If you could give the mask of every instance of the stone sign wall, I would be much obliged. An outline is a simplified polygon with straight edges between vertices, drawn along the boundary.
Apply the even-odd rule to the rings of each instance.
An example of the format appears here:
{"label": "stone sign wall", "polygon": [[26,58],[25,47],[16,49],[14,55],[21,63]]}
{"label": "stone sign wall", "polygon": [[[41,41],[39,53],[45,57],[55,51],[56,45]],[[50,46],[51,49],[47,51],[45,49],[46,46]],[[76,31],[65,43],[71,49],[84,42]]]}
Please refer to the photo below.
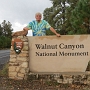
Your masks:
{"label": "stone sign wall", "polygon": [[[13,38],[12,40],[11,49],[10,55],[9,66],[9,78],[14,79],[23,79],[27,78],[27,75],[29,70],[28,66],[29,68],[28,62],[29,64],[29,53],[28,42],[28,38],[26,37],[23,38],[22,36],[18,36],[17,38]],[[17,42],[19,38],[20,39],[23,41],[23,47],[20,53],[16,53],[14,49],[14,45],[13,44],[16,39]]]}
{"label": "stone sign wall", "polygon": [[[27,76],[29,72],[34,73],[50,73],[52,74],[65,72],[75,72],[73,73],[81,72],[85,72],[89,61],[90,61],[90,45],[89,41],[90,39],[90,35],[62,35],[61,37],[51,36],[38,36],[34,37],[30,36],[26,37],[19,36],[16,38],[12,38],[12,42],[10,55],[9,68],[9,78],[16,79],[23,79],[27,78]],[[17,39],[21,39],[22,42],[23,40],[23,47],[20,42],[20,44],[22,47],[21,51],[18,54],[17,51],[18,51],[17,48],[14,47],[14,41]],[[18,46],[19,48],[19,45]]]}
{"label": "stone sign wall", "polygon": [[34,72],[41,73],[52,73],[69,72],[85,72],[86,69],[89,61],[90,59],[90,46],[89,42],[90,38],[90,35],[62,35],[61,37],[51,36],[35,37],[28,37],[29,43],[30,52],[29,53],[30,58],[29,58],[30,60],[29,65],[30,71],[36,73]]}

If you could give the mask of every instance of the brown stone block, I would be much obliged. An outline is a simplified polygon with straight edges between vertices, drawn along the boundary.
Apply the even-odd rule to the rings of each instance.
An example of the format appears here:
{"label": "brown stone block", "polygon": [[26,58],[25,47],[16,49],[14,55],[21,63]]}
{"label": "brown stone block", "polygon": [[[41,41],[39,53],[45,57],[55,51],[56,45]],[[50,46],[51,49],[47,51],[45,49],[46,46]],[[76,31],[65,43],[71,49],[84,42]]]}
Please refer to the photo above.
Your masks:
{"label": "brown stone block", "polygon": [[12,77],[16,77],[17,76],[17,72],[13,71],[15,72],[9,72],[9,76]]}
{"label": "brown stone block", "polygon": [[19,72],[20,70],[20,66],[16,67],[16,72]]}
{"label": "brown stone block", "polygon": [[18,77],[24,78],[25,75],[21,73],[18,73]]}
{"label": "brown stone block", "polygon": [[28,42],[28,38],[26,37],[25,37],[21,40],[24,42]]}
{"label": "brown stone block", "polygon": [[26,53],[21,53],[17,56],[26,57],[30,56]]}
{"label": "brown stone block", "polygon": [[17,59],[15,58],[10,58],[10,60],[9,61],[14,63],[14,61],[15,63]]}
{"label": "brown stone block", "polygon": [[24,45],[28,45],[28,42],[24,42]]}
{"label": "brown stone block", "polygon": [[18,36],[17,38],[21,39],[25,38],[23,36]]}
{"label": "brown stone block", "polygon": [[9,50],[14,50],[12,46],[11,45],[11,49]]}
{"label": "brown stone block", "polygon": [[28,61],[28,58],[26,57],[17,57],[17,60],[22,62],[23,61]]}
{"label": "brown stone block", "polygon": [[13,50],[11,50],[10,53],[10,55],[16,55],[15,51]]}
{"label": "brown stone block", "polygon": [[28,62],[23,62],[21,65],[21,67],[28,68]]}
{"label": "brown stone block", "polygon": [[23,51],[22,49],[21,53],[25,53],[29,54],[29,51]]}
{"label": "brown stone block", "polygon": [[20,74],[21,73],[25,74],[26,72],[25,68],[21,68],[20,70]]}
{"label": "brown stone block", "polygon": [[9,66],[9,72],[15,71],[16,69],[16,67],[14,66]]}
{"label": "brown stone block", "polygon": [[29,49],[28,45],[24,45],[23,49],[21,50],[25,51],[28,51]]}
{"label": "brown stone block", "polygon": [[14,55],[10,55],[10,58],[16,58],[18,56]]}

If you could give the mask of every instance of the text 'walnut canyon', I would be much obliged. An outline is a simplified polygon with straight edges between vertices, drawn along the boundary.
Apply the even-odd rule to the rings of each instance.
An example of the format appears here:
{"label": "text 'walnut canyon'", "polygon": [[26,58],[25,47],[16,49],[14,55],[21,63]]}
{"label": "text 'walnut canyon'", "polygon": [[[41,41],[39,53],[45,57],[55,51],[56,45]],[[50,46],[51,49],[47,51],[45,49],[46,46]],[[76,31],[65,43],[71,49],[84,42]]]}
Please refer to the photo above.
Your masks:
{"label": "text 'walnut canyon'", "polygon": [[[84,50],[83,49],[85,48],[84,44],[68,45],[64,44],[65,43],[60,43],[59,45],[55,44],[56,45],[41,44],[35,44],[35,46],[37,50],[35,53],[35,56],[88,56],[89,52],[88,54],[88,51],[81,51],[80,53],[80,49]],[[42,52],[40,51],[43,50]],[[45,49],[46,51],[44,51]],[[51,49],[51,53],[50,51]],[[46,49],[47,49],[48,50],[46,50]],[[69,51],[70,51],[70,52],[69,53]]]}

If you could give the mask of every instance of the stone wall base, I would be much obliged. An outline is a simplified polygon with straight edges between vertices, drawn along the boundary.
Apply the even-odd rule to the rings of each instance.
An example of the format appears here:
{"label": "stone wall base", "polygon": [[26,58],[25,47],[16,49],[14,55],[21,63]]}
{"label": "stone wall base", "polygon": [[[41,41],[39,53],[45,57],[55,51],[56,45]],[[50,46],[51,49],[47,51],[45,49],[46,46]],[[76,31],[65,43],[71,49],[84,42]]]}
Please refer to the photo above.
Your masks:
{"label": "stone wall base", "polygon": [[16,80],[21,79],[27,79],[27,75],[29,71],[29,64],[28,66],[29,62],[29,57],[28,59],[29,55],[28,53],[29,53],[28,49],[29,51],[28,44],[28,38],[27,37],[20,36],[12,38],[12,42],[15,40],[13,39],[17,39],[15,38],[20,39],[23,41],[23,47],[20,53],[18,54],[16,53],[12,45],[11,46],[10,56],[9,65],[9,78],[14,79],[18,79]]}

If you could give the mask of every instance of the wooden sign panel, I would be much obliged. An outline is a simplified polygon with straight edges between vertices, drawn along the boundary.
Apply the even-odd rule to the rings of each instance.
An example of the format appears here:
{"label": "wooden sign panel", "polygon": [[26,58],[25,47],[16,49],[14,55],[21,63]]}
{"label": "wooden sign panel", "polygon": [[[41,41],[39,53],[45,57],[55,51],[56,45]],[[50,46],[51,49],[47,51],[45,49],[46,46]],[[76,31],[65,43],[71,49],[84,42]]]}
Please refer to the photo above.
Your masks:
{"label": "wooden sign panel", "polygon": [[30,58],[29,67],[31,72],[42,73],[42,72],[45,73],[51,73],[68,72],[85,72],[86,69],[89,61],[90,61],[90,45],[89,41],[90,39],[90,35],[62,35],[61,37],[51,36],[43,36],[37,37],[39,36],[31,37],[30,36],[28,37],[29,43],[29,47],[30,49],[29,54]]}

